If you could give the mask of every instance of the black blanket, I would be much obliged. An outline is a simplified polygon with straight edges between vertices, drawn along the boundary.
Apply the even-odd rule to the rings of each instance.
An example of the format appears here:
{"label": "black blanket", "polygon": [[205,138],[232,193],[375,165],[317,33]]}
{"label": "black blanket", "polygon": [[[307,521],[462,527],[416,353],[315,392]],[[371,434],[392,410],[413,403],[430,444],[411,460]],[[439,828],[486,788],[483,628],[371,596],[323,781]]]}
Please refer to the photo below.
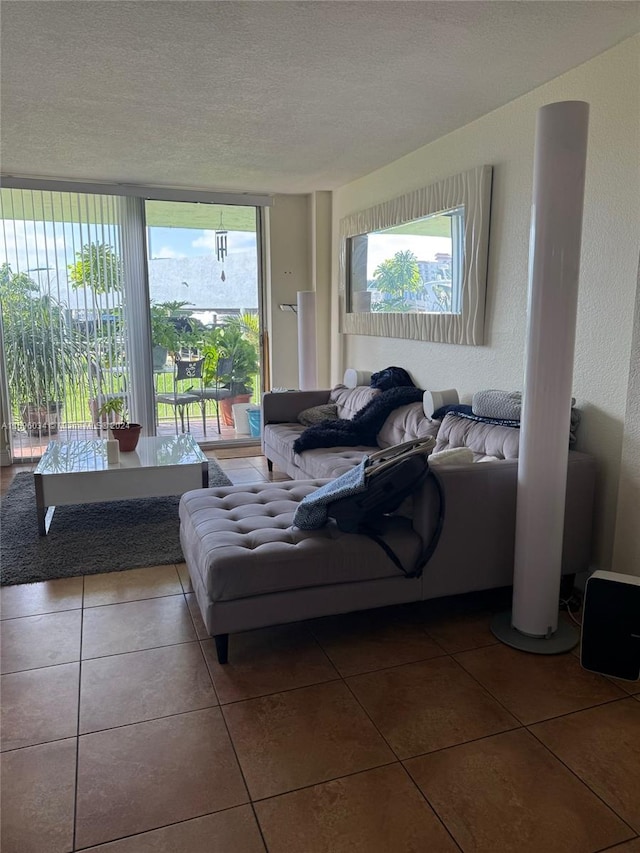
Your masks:
{"label": "black blanket", "polygon": [[341,446],[376,446],[376,438],[389,414],[395,409],[401,406],[421,401],[424,393],[422,389],[402,386],[383,391],[375,397],[351,419],[327,420],[308,427],[294,443],[294,452],[299,453],[315,448]]}

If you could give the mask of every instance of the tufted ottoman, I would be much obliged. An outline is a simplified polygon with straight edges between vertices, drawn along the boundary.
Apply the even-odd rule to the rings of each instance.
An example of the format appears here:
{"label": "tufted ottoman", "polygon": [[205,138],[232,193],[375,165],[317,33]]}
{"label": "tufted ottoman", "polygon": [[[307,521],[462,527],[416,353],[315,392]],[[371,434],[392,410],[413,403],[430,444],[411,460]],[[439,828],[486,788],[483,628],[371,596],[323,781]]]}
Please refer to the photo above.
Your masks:
{"label": "tufted ottoman", "polygon": [[[220,663],[227,663],[229,633],[321,616],[417,600],[421,597],[421,579],[406,578],[375,542],[365,536],[343,533],[332,523],[317,531],[302,531],[291,526],[297,503],[327,479],[205,489],[185,493],[180,502],[180,533],[182,548],[201,613],[208,632],[215,638]],[[406,566],[413,564],[421,551],[421,540],[407,517],[395,516],[387,521],[383,532],[386,540]]]}

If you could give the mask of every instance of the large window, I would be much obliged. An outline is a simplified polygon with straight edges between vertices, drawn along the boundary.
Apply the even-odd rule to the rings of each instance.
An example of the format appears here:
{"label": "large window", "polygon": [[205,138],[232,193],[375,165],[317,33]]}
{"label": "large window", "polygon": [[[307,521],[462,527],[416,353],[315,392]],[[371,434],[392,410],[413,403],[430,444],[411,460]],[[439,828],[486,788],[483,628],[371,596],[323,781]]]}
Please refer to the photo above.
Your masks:
{"label": "large window", "polygon": [[[262,197],[237,197],[247,204],[237,204],[227,195],[219,204],[204,193],[186,193],[203,201],[174,201],[174,190],[149,200],[139,188],[120,194],[69,191],[69,185],[43,181],[43,187],[4,187],[0,192],[0,297],[3,350],[0,377],[2,395],[10,407],[3,427],[14,459],[38,459],[50,441],[83,438],[102,433],[115,414],[106,408],[115,398],[121,401],[130,420],[139,421],[147,434],[189,431],[200,441],[247,439],[246,416],[235,421],[233,407],[260,400],[261,384],[260,204]],[[202,364],[195,383],[177,384],[178,363],[186,361]]]}

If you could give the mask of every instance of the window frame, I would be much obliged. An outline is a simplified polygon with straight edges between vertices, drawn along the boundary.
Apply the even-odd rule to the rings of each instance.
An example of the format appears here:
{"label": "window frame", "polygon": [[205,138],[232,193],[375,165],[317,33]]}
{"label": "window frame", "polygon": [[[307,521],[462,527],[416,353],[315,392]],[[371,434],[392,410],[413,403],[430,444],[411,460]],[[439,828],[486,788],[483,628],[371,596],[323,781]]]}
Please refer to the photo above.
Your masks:
{"label": "window frame", "polygon": [[[482,346],[484,339],[485,298],[486,294],[492,167],[485,165],[467,171],[345,217],[340,221],[339,291],[341,324],[340,331],[344,334],[367,335]],[[359,313],[349,310],[352,295],[348,290],[352,238],[460,207],[464,207],[464,250],[459,313],[415,313],[385,312]]]}

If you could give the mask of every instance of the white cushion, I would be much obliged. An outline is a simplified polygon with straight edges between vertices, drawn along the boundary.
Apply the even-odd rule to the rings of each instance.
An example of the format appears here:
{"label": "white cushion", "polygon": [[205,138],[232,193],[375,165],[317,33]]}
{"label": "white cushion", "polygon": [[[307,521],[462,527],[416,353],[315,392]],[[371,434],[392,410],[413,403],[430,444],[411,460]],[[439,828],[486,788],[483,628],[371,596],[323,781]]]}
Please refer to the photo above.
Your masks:
{"label": "white cushion", "polygon": [[473,451],[465,447],[458,448],[450,448],[436,452],[434,451],[429,457],[429,467],[435,466],[438,467],[449,465],[472,463],[474,460],[474,455]]}
{"label": "white cushion", "polygon": [[443,406],[448,405],[454,405],[459,403],[459,396],[457,390],[453,389],[449,389],[442,391],[433,391],[425,390],[423,397],[423,407],[424,413],[428,418],[432,417],[434,412]]}
{"label": "white cushion", "polygon": [[350,368],[346,368],[343,379],[343,384],[348,388],[354,388],[360,386],[369,386],[372,374],[370,371],[361,371]]}

